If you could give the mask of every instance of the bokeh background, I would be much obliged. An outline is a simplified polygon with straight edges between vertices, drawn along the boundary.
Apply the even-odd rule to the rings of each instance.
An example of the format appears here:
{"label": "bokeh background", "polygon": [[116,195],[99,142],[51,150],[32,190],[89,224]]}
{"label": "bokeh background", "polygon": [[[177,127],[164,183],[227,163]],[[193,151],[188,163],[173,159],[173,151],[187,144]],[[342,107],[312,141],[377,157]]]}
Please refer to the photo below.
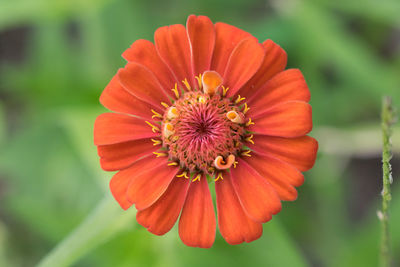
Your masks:
{"label": "bokeh background", "polygon": [[[132,0],[0,0],[0,266],[34,266],[57,244],[91,214],[105,213],[104,219],[91,221],[95,233],[89,242],[78,243],[75,251],[65,263],[75,266],[370,266],[378,265],[380,225],[375,213],[380,208],[381,166],[380,106],[382,95],[391,95],[396,106],[400,106],[400,1],[396,0],[283,0],[205,0],[199,1],[165,0],[146,1]],[[135,222],[134,211],[120,212],[113,202],[104,204],[104,195],[108,196],[108,182],[112,174],[101,171],[92,138],[92,128],[96,116],[106,110],[97,102],[102,90],[117,70],[125,64],[120,55],[135,40],[141,38],[152,40],[154,31],[160,26],[178,23],[185,24],[188,14],[205,14],[215,21],[227,22],[254,34],[260,41],[269,38],[281,45],[289,54],[288,67],[301,68],[311,89],[314,123],[313,135],[320,141],[320,149],[315,167],[306,174],[306,182],[299,190],[299,199],[294,202],[285,202],[281,213],[265,225],[263,237],[253,243],[234,246],[227,245],[218,232],[214,247],[208,250],[188,248],[180,242],[176,229],[162,237],[153,236]],[[396,180],[398,176],[399,130],[395,126],[393,169],[393,198],[391,210],[391,234],[396,264],[400,264],[400,189]]]}

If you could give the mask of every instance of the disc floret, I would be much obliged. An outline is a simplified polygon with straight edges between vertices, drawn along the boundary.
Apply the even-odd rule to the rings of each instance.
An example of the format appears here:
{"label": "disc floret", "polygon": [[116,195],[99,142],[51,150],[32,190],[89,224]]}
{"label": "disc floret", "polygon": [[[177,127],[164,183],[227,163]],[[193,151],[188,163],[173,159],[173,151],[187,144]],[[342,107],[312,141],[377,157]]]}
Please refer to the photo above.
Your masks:
{"label": "disc floret", "polygon": [[246,139],[246,120],[237,99],[233,100],[225,96],[226,90],[222,85],[222,79],[217,72],[205,72],[201,77],[201,83],[199,83],[202,90],[190,91],[184,93],[174,102],[173,106],[168,107],[163,117],[162,126],[162,140],[163,146],[168,152],[169,160],[176,162],[185,171],[189,173],[202,173],[214,176],[218,171],[228,169],[232,166],[236,166],[235,158],[241,155],[242,151],[243,143]]}

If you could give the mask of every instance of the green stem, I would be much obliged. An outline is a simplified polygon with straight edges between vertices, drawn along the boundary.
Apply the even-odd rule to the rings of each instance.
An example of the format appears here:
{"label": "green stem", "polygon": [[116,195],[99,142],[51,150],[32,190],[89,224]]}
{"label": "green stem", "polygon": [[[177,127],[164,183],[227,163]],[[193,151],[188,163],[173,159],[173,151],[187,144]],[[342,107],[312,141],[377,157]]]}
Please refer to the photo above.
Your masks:
{"label": "green stem", "polygon": [[126,226],[131,223],[135,214],[135,209],[133,208],[128,211],[123,211],[112,197],[108,194],[104,198],[84,221],[48,254],[42,259],[38,265],[38,267],[43,267],[68,266],[75,262],[80,257],[99,245],[105,242],[117,232],[121,230]]}
{"label": "green stem", "polygon": [[382,121],[383,145],[382,159],[383,177],[382,204],[382,210],[378,212],[378,216],[381,221],[382,228],[381,245],[381,267],[389,267],[391,264],[390,242],[389,225],[389,206],[391,198],[390,186],[392,182],[392,177],[390,161],[392,157],[391,144],[391,137],[392,131],[391,127],[394,122],[394,112],[392,106],[392,102],[390,97],[384,97],[383,102],[381,119]]}

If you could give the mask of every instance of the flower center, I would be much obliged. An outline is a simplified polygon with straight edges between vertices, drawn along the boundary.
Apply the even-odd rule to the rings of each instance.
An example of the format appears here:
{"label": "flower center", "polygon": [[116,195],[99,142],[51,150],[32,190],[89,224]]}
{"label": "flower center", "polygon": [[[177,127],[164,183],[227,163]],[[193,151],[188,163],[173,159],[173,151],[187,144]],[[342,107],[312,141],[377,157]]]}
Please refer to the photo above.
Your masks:
{"label": "flower center", "polygon": [[192,174],[203,173],[212,176],[219,170],[227,169],[236,164],[235,157],[240,155],[243,147],[243,143],[246,139],[246,123],[244,114],[248,107],[239,103],[245,98],[239,98],[233,101],[225,96],[227,90],[223,87],[223,92],[219,93],[218,90],[222,82],[222,78],[216,72],[205,72],[201,80],[200,86],[202,90],[185,92],[180,98],[177,89],[174,91],[177,99],[172,106],[168,108],[163,116],[162,125],[162,140],[163,146],[168,152],[169,160],[175,162],[184,170]]}
{"label": "flower center", "polygon": [[[174,104],[164,115],[163,122],[163,144],[169,151],[169,156],[171,160],[176,160],[182,168],[186,169],[191,172],[203,172],[209,174],[214,173],[215,167],[214,162],[217,156],[221,156],[226,159],[230,154],[237,155],[242,147],[242,141],[245,132],[243,126],[230,120],[226,114],[231,111],[238,113],[239,109],[228,99],[216,94],[212,96],[198,91],[186,93],[179,99]],[[171,116],[171,108],[175,113]]]}

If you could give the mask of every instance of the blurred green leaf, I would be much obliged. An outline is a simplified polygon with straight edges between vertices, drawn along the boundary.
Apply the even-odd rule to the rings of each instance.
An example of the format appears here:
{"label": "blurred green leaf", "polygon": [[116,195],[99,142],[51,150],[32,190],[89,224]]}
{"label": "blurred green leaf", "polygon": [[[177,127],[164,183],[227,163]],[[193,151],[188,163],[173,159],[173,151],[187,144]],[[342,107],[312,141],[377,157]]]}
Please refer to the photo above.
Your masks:
{"label": "blurred green leaf", "polygon": [[323,2],[324,5],[331,7],[335,9],[352,15],[361,16],[371,19],[375,20],[380,23],[383,22],[390,24],[400,25],[400,20],[399,16],[400,10],[400,2],[396,0],[381,0],[378,5],[377,1],[369,0],[363,0],[353,1],[339,0],[337,1],[319,0],[319,2]]}
{"label": "blurred green leaf", "polygon": [[[293,9],[291,13],[285,14],[293,20],[294,33],[295,33],[302,52],[301,54],[302,64],[309,65],[308,68],[323,74],[321,69],[326,62],[333,65],[339,80],[342,86],[333,85],[331,89],[326,88],[327,84],[314,85],[314,78],[309,79],[306,73],[312,92],[325,90],[324,100],[311,102],[317,110],[324,110],[328,104],[329,110],[335,110],[334,116],[342,114],[341,122],[346,119],[350,122],[353,117],[359,113],[374,105],[378,115],[379,113],[380,98],[383,93],[393,96],[396,103],[400,103],[400,94],[398,88],[400,77],[397,70],[381,60],[364,44],[350,33],[345,30],[343,23],[326,10],[305,0],[297,5],[297,9]],[[317,121],[322,120],[321,115],[317,113]],[[312,77],[318,76],[315,73]]]}
{"label": "blurred green leaf", "polygon": [[101,194],[101,190],[94,184],[89,172],[85,168],[77,159],[78,157],[58,122],[58,114],[48,114],[42,113],[38,118],[34,118],[26,127],[24,132],[10,139],[0,152],[0,172],[7,178],[2,180],[7,190],[3,193],[8,197],[2,201],[2,206],[28,229],[41,236],[45,240],[54,242],[63,236],[82,219]]}
{"label": "blurred green leaf", "polygon": [[135,214],[134,209],[132,209],[128,212],[124,212],[116,202],[109,192],[105,198],[101,201],[89,216],[65,239],[38,264],[39,267],[68,266],[72,264],[83,255],[100,244],[106,241],[116,233],[125,227],[131,221]]}
{"label": "blurred green leaf", "polygon": [[3,103],[0,101],[0,146],[5,142],[6,132],[6,116],[5,111],[3,107]]}
{"label": "blurred green leaf", "polygon": [[93,130],[95,119],[101,112],[101,107],[94,109],[85,108],[61,109],[56,112],[59,114],[60,122],[63,125],[64,129],[78,154],[80,159],[91,172],[99,186],[101,188],[108,190],[108,181],[111,177],[111,173],[107,173],[100,168],[99,158],[97,154],[97,148],[94,144],[93,139]]}
{"label": "blurred green leaf", "polygon": [[7,256],[7,247],[6,245],[8,241],[7,230],[5,226],[1,220],[0,223],[0,266],[11,266],[11,264]]}
{"label": "blurred green leaf", "polygon": [[33,1],[29,0],[2,0],[0,3],[0,29],[7,27],[18,26],[22,24],[33,23],[40,21],[55,20],[63,20],[71,17],[71,16],[84,10],[94,10],[102,8],[107,3],[112,0],[89,0],[85,1],[73,0],[60,0],[56,1],[46,0],[37,0]]}

